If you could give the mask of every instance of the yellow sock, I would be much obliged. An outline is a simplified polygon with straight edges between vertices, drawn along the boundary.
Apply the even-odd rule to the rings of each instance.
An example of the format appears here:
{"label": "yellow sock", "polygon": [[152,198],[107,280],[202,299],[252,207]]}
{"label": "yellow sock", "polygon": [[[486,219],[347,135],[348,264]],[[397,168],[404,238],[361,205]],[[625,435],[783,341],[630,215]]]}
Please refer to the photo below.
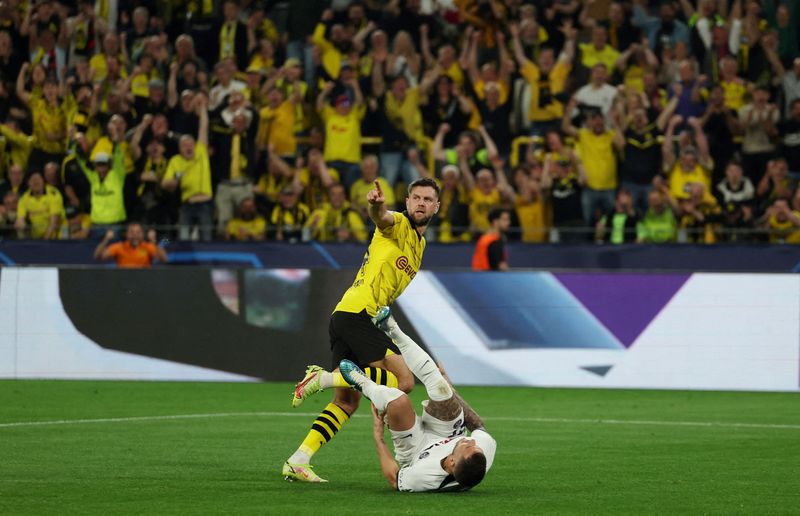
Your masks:
{"label": "yellow sock", "polygon": [[[397,388],[398,386],[398,381],[396,376],[391,371],[379,368],[365,367],[365,373],[371,380],[380,385]],[[336,371],[332,373],[333,387],[348,387],[350,386],[344,379],[340,372]]]}
{"label": "yellow sock", "polygon": [[349,419],[349,415],[339,407],[333,403],[329,403],[317,417],[312,425],[311,429],[302,443],[299,450],[311,457],[320,449],[322,445],[330,441],[336,434],[345,422]]}

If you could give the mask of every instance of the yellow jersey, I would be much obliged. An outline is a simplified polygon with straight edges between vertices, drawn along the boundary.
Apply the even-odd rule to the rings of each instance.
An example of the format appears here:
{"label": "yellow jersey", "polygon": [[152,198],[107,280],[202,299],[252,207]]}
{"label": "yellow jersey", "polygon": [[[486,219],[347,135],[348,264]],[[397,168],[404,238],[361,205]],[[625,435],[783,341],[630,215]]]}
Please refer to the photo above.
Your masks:
{"label": "yellow jersey", "polygon": [[416,231],[416,226],[406,213],[393,212],[394,224],[382,230],[377,227],[353,284],[344,294],[334,311],[358,313],[365,309],[369,316],[375,316],[378,307],[390,305],[399,297],[418,272],[426,244],[425,238]]}
{"label": "yellow jersey", "polygon": [[680,162],[676,162],[670,174],[668,179],[670,194],[674,199],[687,199],[690,197],[689,186],[692,183],[701,183],[704,187],[704,192],[707,196],[711,194],[711,186],[709,174],[698,164],[692,170],[687,172],[680,166]]}
{"label": "yellow jersey", "polygon": [[325,123],[326,135],[324,150],[324,158],[326,162],[335,161],[342,161],[350,163],[358,163],[361,159],[361,120],[366,112],[363,105],[355,106],[347,115],[341,116],[332,106],[326,105],[321,114]]}
{"label": "yellow jersey", "polygon": [[587,187],[596,190],[608,190],[617,188],[617,170],[616,155],[613,148],[613,139],[614,133],[611,129],[597,135],[591,130],[580,128],[578,135],[578,141],[575,148],[584,163],[587,179]]}
{"label": "yellow jersey", "polygon": [[[33,239],[43,239],[53,216],[58,216],[60,221],[64,221],[64,209],[62,196],[59,191],[50,185],[46,185],[44,193],[39,196],[35,196],[29,191],[22,195],[18,203],[17,214],[18,219],[28,219],[30,226],[30,234]],[[52,238],[58,239],[60,235],[57,230]]]}
{"label": "yellow jersey", "polygon": [[282,156],[295,155],[297,144],[296,138],[294,133],[296,112],[294,104],[289,101],[284,101],[276,108],[272,108],[268,106],[261,109],[259,113],[259,126],[256,138],[257,145],[261,148],[267,148],[270,144],[274,145],[274,149],[277,154]]}
{"label": "yellow jersey", "polygon": [[195,146],[194,159],[186,160],[181,154],[177,154],[170,158],[164,178],[166,180],[178,179],[181,190],[181,201],[186,202],[195,196],[207,196],[210,200],[212,193],[210,165],[207,146],[199,141]]}
{"label": "yellow jersey", "polygon": [[[528,60],[519,72],[526,79],[530,86],[531,95],[528,119],[532,121],[548,121],[562,118],[564,108],[562,103],[552,96],[563,92],[572,66],[568,62],[559,61],[555,64],[549,74],[542,74],[538,66]],[[544,98],[540,98],[544,92]]]}
{"label": "yellow jersey", "polygon": [[488,194],[484,194],[479,188],[474,188],[469,194],[469,218],[472,228],[477,231],[482,232],[490,229],[491,225],[488,220],[488,214],[491,209],[500,206],[501,202],[501,198],[498,188],[493,188]]}

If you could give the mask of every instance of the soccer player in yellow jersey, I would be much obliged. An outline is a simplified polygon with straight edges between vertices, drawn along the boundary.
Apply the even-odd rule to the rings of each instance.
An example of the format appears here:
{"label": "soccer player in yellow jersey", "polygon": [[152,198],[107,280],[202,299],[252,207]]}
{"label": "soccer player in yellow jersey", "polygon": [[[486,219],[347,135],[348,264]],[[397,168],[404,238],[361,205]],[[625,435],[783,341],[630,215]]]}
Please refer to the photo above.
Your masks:
{"label": "soccer player in yellow jersey", "polygon": [[311,395],[325,388],[336,387],[333,402],[327,405],[314,422],[311,429],[302,443],[283,465],[282,473],[286,479],[310,482],[326,482],[311,469],[311,457],[326,443],[330,441],[359,406],[360,393],[351,389],[338,370],[339,361],[347,359],[365,368],[365,372],[373,381],[408,392],[413,388],[413,377],[394,343],[371,323],[379,307],[390,304],[404,291],[419,269],[426,242],[423,235],[434,214],[439,210],[439,187],[431,178],[421,178],[409,184],[405,213],[390,212],[385,205],[385,195],[379,183],[367,194],[369,216],[377,227],[355,280],[336,307],[331,317],[329,329],[332,357],[331,373],[318,366],[310,366],[305,377],[296,387],[292,405],[296,407]]}

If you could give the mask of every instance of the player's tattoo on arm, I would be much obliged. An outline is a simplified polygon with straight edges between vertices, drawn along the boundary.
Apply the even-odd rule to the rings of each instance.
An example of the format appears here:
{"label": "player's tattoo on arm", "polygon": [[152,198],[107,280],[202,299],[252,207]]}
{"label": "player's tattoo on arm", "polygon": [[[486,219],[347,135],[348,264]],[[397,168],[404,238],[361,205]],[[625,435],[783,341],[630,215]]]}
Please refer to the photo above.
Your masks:
{"label": "player's tattoo on arm", "polygon": [[465,424],[468,430],[471,432],[477,429],[481,429],[485,426],[483,421],[480,417],[463,398],[459,394],[453,387],[453,399],[459,403],[461,409],[463,409],[465,418]]}
{"label": "player's tattoo on arm", "polygon": [[453,397],[443,401],[437,401],[429,400],[425,410],[427,412],[432,416],[442,421],[450,421],[457,418],[462,408],[458,401]]}

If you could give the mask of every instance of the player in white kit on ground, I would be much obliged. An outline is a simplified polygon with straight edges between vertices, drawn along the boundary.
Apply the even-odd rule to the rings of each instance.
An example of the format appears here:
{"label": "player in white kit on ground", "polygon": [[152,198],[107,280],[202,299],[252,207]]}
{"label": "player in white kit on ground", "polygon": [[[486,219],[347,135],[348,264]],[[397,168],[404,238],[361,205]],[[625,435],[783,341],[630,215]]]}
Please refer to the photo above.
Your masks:
{"label": "player in white kit on ground", "polygon": [[[429,399],[422,403],[424,408],[422,416],[418,417],[407,395],[401,390],[376,384],[371,380],[352,362],[343,359],[339,369],[346,380],[373,402],[374,436],[383,474],[391,486],[401,491],[460,491],[469,489],[480,483],[492,465],[496,450],[496,442],[485,430],[483,422],[474,410],[459,396],[428,354],[399,328],[387,307],[382,307],[372,321],[389,336],[400,350],[410,370],[425,386]],[[384,424],[388,425],[393,440],[395,455],[393,459],[384,440]]]}

